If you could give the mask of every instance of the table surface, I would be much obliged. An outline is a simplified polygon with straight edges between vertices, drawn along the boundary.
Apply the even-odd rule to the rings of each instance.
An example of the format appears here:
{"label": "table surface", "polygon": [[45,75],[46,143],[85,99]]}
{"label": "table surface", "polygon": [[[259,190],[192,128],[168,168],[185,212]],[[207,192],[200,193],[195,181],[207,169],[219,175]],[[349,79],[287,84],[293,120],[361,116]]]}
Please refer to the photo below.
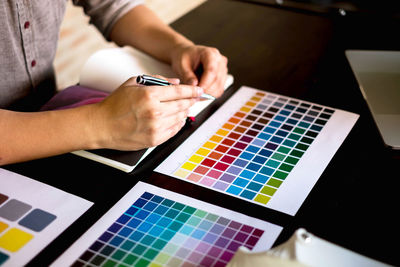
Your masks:
{"label": "table surface", "polygon": [[[386,17],[374,17],[354,14],[344,17],[333,15],[314,14],[236,1],[219,0],[207,2],[173,23],[173,27],[197,43],[216,47],[229,58],[229,72],[235,76],[235,83],[225,94],[202,113],[194,124],[188,125],[172,139],[160,146],[130,174],[125,173],[98,163],[69,154],[5,166],[5,168],[51,185],[94,202],[94,206],[37,256],[29,265],[48,265],[67,248],[123,196],[139,180],[283,226],[284,228],[275,245],[285,242],[300,226],[326,240],[375,259],[395,265],[400,265],[397,242],[400,231],[400,220],[396,213],[398,202],[397,180],[399,176],[400,153],[385,147],[344,55],[344,49],[377,49],[400,50],[400,40],[397,35],[400,21]],[[152,171],[161,162],[242,85],[249,86],[361,114],[360,118],[332,160],[295,216],[291,216],[160,174]]]}

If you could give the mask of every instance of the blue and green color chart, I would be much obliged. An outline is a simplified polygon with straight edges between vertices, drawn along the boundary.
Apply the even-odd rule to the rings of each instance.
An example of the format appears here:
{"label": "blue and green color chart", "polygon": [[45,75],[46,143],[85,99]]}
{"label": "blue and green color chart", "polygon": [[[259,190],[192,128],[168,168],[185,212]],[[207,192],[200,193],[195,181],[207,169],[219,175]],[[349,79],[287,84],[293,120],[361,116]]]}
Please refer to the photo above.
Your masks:
{"label": "blue and green color chart", "polygon": [[341,110],[247,87],[242,87],[228,100],[156,169],[158,172],[214,190],[237,197],[250,202],[294,215],[351,129],[357,119],[358,115]]}
{"label": "blue and green color chart", "polygon": [[139,182],[134,188],[54,263],[54,266],[69,264],[73,266],[212,266],[225,266],[240,246],[244,246],[253,251],[269,249],[278,236],[282,228],[278,226],[175,193],[143,183]]}

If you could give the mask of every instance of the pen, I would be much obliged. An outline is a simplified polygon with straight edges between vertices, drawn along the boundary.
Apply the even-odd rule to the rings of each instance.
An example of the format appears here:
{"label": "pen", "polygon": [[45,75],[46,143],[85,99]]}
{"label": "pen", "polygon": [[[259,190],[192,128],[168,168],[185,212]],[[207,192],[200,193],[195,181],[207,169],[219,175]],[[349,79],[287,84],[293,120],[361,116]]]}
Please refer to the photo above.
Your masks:
{"label": "pen", "polygon": [[[156,86],[156,85],[160,86],[164,86],[173,85],[167,81],[163,79],[162,79],[147,75],[139,75],[138,77],[137,75],[136,82],[139,84],[149,86]],[[216,98],[211,95],[204,93],[198,98],[205,100],[216,100],[214,99]]]}

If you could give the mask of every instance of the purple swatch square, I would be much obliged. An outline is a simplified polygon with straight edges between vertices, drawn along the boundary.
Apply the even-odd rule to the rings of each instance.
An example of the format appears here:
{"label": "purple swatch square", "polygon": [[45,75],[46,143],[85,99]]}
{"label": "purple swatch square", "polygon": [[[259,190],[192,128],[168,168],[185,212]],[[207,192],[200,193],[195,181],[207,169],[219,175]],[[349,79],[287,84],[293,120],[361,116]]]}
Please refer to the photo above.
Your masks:
{"label": "purple swatch square", "polygon": [[217,221],[218,224],[224,225],[228,225],[230,222],[230,220],[226,218],[222,217],[220,217]]}
{"label": "purple swatch square", "polygon": [[[226,251],[221,255],[220,259],[224,261],[229,262],[232,258],[234,254],[235,253],[233,253]],[[235,252],[237,250],[236,248]]]}
{"label": "purple swatch square", "polygon": [[220,248],[216,247],[212,247],[208,253],[208,255],[209,255],[216,258],[219,257],[219,256],[223,250]]}
{"label": "purple swatch square", "polygon": [[222,236],[229,238],[231,238],[235,235],[236,231],[232,229],[228,228],[226,228],[224,232],[223,231]]}
{"label": "purple swatch square", "polygon": [[254,245],[258,242],[259,238],[258,237],[250,236],[251,237],[247,240],[246,245],[248,245],[252,247],[254,247]]}
{"label": "purple swatch square", "polygon": [[211,245],[204,242],[200,242],[196,248],[196,251],[201,252],[205,254],[206,254]]}
{"label": "purple swatch square", "polygon": [[223,174],[220,178],[221,181],[226,181],[224,182],[231,183],[235,178],[235,176],[230,175],[225,173],[226,174]]}
{"label": "purple swatch square", "polygon": [[214,233],[218,235],[225,229],[223,226],[217,223],[210,229],[211,234],[212,233]]}
{"label": "purple swatch square", "polygon": [[213,188],[223,191],[225,191],[228,186],[228,184],[220,182],[216,182],[213,186]]}
{"label": "purple swatch square", "polygon": [[201,262],[200,265],[205,266],[213,266],[214,260],[215,262],[215,259],[207,256],[205,256]]}
{"label": "purple swatch square", "polygon": [[243,169],[233,166],[231,166],[227,171],[227,172],[235,175],[239,174],[242,170]]}
{"label": "purple swatch square", "polygon": [[227,248],[228,249],[234,252],[238,251],[237,250],[241,245],[242,244],[234,241],[231,241],[231,242]]}
{"label": "purple swatch square", "polygon": [[250,143],[253,139],[253,138],[246,136],[242,136],[240,140],[241,141],[248,143]]}
{"label": "purple swatch square", "polygon": [[188,259],[193,262],[198,262],[203,258],[203,254],[198,253],[196,252],[192,252],[190,256],[189,255]]}
{"label": "purple swatch square", "polygon": [[235,237],[234,240],[235,240],[242,243],[248,238],[248,235],[244,233],[240,232],[238,232]]}
{"label": "purple swatch square", "polygon": [[263,230],[259,229],[255,229],[252,235],[259,237],[261,237],[264,232]]}
{"label": "purple swatch square", "polygon": [[242,232],[251,233],[252,232],[254,228],[248,225],[243,225],[241,229]]}
{"label": "purple swatch square", "polygon": [[225,248],[228,244],[229,243],[229,239],[228,239],[221,237],[220,237],[215,244],[217,246],[222,247],[220,248]]}
{"label": "purple swatch square", "polygon": [[218,236],[211,233],[207,233],[205,237],[203,238],[203,242],[204,241],[210,244],[213,244],[215,240],[216,240]]}
{"label": "purple swatch square", "polygon": [[239,229],[242,225],[242,224],[235,221],[231,221],[230,225],[229,223],[229,227],[230,227],[234,229]]}
{"label": "purple swatch square", "polygon": [[237,142],[234,146],[234,147],[239,149],[243,149],[247,147],[247,144],[239,142]]}

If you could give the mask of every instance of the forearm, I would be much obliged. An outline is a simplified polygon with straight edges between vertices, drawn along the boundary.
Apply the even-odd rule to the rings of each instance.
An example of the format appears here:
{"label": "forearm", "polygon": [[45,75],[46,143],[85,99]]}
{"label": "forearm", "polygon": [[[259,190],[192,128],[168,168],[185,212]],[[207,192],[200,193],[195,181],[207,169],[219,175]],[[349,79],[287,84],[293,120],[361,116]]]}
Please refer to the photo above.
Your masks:
{"label": "forearm", "polygon": [[83,149],[96,148],[97,144],[96,135],[93,133],[91,105],[78,108],[56,111],[37,112],[31,113],[16,112],[5,110],[0,110],[0,165],[56,155],[76,150]]}
{"label": "forearm", "polygon": [[171,54],[175,47],[192,45],[193,43],[160,20],[153,12],[144,5],[140,5],[130,11],[115,24],[111,32],[111,39],[121,46],[129,45],[137,48],[165,62],[170,63],[171,61]]}

